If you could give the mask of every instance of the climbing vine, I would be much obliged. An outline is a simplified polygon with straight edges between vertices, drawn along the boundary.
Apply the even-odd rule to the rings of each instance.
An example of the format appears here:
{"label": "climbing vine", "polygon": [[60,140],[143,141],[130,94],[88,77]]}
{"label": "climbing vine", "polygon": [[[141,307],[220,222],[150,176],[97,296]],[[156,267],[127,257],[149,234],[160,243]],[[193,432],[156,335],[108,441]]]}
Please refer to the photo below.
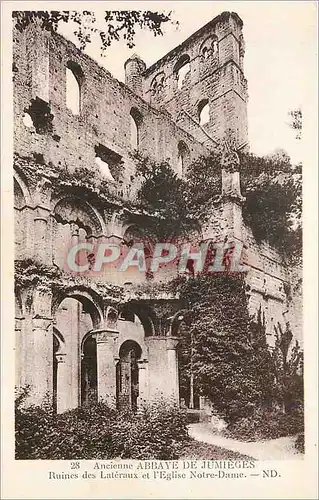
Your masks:
{"label": "climbing vine", "polygon": [[[263,380],[256,368],[262,365],[262,362],[270,358],[266,344],[252,337],[251,320],[248,313],[245,279],[240,276],[201,275],[190,279],[180,278],[175,284],[183,301],[187,304],[188,310],[185,314],[181,346],[184,358],[184,368],[182,365],[182,380],[188,376],[193,375],[196,390],[211,401],[220,415],[230,422],[251,414],[254,408],[263,404],[264,400],[269,400],[269,376]],[[187,353],[187,347],[191,352]]]}
{"label": "climbing vine", "polygon": [[302,361],[303,355],[298,342],[292,345],[293,336],[288,324],[283,328],[279,323],[275,329],[276,337],[275,347],[271,350],[267,344],[265,320],[261,307],[255,317],[250,317],[248,311],[248,296],[249,288],[243,276],[199,275],[195,278],[178,278],[172,282],[173,289],[178,292],[187,309],[184,313],[184,318],[179,331],[180,338],[179,353],[180,376],[181,386],[184,392],[192,376],[195,392],[209,399],[218,413],[224,417],[230,424],[242,418],[251,417],[255,411],[283,404],[286,412],[302,407],[303,395]]}

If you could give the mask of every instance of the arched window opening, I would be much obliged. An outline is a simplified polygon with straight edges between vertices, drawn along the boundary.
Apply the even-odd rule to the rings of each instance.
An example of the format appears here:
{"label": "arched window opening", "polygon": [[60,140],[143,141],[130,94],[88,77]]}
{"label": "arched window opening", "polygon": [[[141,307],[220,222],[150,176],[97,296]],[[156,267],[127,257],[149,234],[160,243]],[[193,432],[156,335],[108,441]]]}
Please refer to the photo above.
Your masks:
{"label": "arched window opening", "polygon": [[136,412],[139,393],[139,374],[138,361],[140,358],[142,353],[141,348],[136,342],[128,340],[123,343],[120,349],[119,355],[120,359],[116,367],[116,372],[117,404],[118,408],[125,410],[131,409]]}
{"label": "arched window opening", "polygon": [[205,40],[202,44],[200,48],[200,56],[202,61],[206,60],[211,57],[216,57],[218,53],[218,41],[216,36],[212,37],[210,37]]}
{"label": "arched window opening", "polygon": [[96,403],[98,398],[97,397],[97,350],[96,341],[91,334],[86,339],[83,344],[83,357],[81,363],[81,405],[88,405]]}
{"label": "arched window opening", "polygon": [[176,76],[178,89],[181,89],[185,80],[186,77],[190,71],[190,59],[189,55],[186,54],[179,58],[179,59],[175,65],[174,68],[174,72]]}
{"label": "arched window opening", "polygon": [[181,140],[178,144],[178,167],[179,173],[183,176],[185,172],[186,166],[187,168],[187,163],[189,156],[189,150],[186,144],[182,141]]}
{"label": "arched window opening", "polygon": [[24,113],[23,118],[23,122],[25,126],[29,128],[34,127],[33,121],[29,113]]}
{"label": "arched window opening", "polygon": [[109,148],[99,143],[95,148],[95,152],[96,156],[95,160],[105,178],[113,182],[120,182],[120,176],[121,174],[123,161],[122,160],[122,156],[117,153]]}
{"label": "arched window opening", "polygon": [[209,106],[208,99],[203,99],[198,105],[198,114],[199,124],[202,126],[206,124],[210,121],[210,111]]}
{"label": "arched window opening", "polygon": [[104,161],[99,157],[96,156],[95,159],[96,164],[98,165],[103,176],[107,179],[113,182],[115,182],[115,180],[111,173],[109,165],[106,161]]}
{"label": "arched window opening", "polygon": [[71,110],[74,115],[79,115],[81,111],[81,88],[83,77],[83,72],[78,64],[70,61],[67,65],[66,72],[66,103],[67,107]]}
{"label": "arched window opening", "polygon": [[217,39],[214,39],[212,43],[212,52],[213,56],[216,56],[218,52],[218,43]]}
{"label": "arched window opening", "polygon": [[142,116],[140,112],[135,108],[132,108],[130,113],[131,131],[131,147],[134,149],[138,149],[138,148],[140,141],[140,130],[142,122]]}
{"label": "arched window opening", "polygon": [[158,73],[153,79],[151,85],[151,91],[153,95],[158,93],[162,91],[160,90],[163,90],[165,79],[165,75],[162,71],[161,73]]}

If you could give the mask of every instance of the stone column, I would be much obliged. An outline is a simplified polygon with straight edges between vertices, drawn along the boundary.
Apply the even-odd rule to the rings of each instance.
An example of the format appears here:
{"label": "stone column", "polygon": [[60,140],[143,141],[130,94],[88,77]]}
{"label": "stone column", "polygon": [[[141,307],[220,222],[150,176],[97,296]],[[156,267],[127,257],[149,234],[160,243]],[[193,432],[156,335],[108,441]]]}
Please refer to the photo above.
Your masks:
{"label": "stone column", "polygon": [[46,265],[50,264],[48,257],[48,222],[49,210],[45,208],[41,208],[39,207],[36,212],[36,216],[34,218],[34,254],[37,261]]}
{"label": "stone column", "polygon": [[16,386],[20,388],[24,386],[25,382],[24,372],[25,370],[24,362],[25,354],[24,338],[23,331],[23,323],[24,317],[15,317],[15,355],[16,377]]}
{"label": "stone column", "polygon": [[148,361],[145,359],[143,359],[138,361],[138,370],[139,370],[138,374],[139,380],[139,389],[138,406],[142,406],[143,404],[149,400],[148,383]]}
{"label": "stone column", "polygon": [[167,337],[166,345],[167,353],[167,360],[168,372],[167,383],[169,387],[170,396],[175,400],[178,405],[179,402],[179,388],[178,369],[178,365],[176,352],[176,348],[178,344],[179,339],[175,337]]}
{"label": "stone column", "polygon": [[52,398],[53,390],[53,336],[52,317],[34,317],[32,321],[33,343],[33,348],[32,352],[29,352],[30,360],[29,367],[32,370],[28,378],[32,380],[32,402],[39,405],[45,400],[49,400]]}
{"label": "stone column", "polygon": [[61,413],[69,409],[68,398],[68,367],[66,361],[66,353],[60,353],[56,353],[57,369],[57,413]]}
{"label": "stone column", "polygon": [[40,285],[33,293],[33,302],[31,310],[30,319],[28,323],[30,330],[28,334],[28,343],[26,346],[26,355],[27,359],[26,368],[26,377],[31,386],[31,390],[30,399],[33,404],[40,404],[45,400],[52,401],[53,393],[53,323],[51,315],[51,304],[52,294],[50,288]]}
{"label": "stone column", "polygon": [[117,330],[100,330],[95,333],[95,335],[97,346],[97,366],[98,400],[106,402],[111,407],[116,407],[116,369],[115,350],[114,346],[119,334]]}

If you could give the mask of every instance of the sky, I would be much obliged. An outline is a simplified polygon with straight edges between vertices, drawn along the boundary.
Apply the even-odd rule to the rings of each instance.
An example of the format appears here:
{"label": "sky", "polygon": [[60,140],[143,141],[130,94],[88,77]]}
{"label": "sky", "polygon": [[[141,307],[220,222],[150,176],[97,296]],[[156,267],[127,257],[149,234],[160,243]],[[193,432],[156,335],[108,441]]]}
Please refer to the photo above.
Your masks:
{"label": "sky", "polygon": [[[129,49],[122,41],[114,43],[106,52],[106,57],[101,57],[98,42],[87,45],[86,53],[92,57],[109,70],[118,79],[124,82],[124,61],[136,52],[149,66],[217,15],[226,10],[237,12],[244,22],[244,34],[246,46],[244,69],[248,84],[248,119],[250,150],[259,155],[269,154],[278,148],[284,149],[291,157],[293,164],[303,160],[303,141],[295,139],[295,133],[289,126],[289,110],[301,108],[306,119],[309,105],[309,98],[315,79],[315,70],[314,59],[316,47],[316,2],[264,1],[226,2],[198,1],[158,2],[111,2],[85,3],[85,7],[95,11],[98,18],[99,11],[115,9],[136,9],[166,11],[172,11],[172,18],[179,22],[178,26],[166,23],[163,36],[154,37],[152,33],[145,30],[137,31],[135,48]],[[62,25],[60,32],[75,42],[70,25]],[[76,10],[81,10],[78,2]]]}

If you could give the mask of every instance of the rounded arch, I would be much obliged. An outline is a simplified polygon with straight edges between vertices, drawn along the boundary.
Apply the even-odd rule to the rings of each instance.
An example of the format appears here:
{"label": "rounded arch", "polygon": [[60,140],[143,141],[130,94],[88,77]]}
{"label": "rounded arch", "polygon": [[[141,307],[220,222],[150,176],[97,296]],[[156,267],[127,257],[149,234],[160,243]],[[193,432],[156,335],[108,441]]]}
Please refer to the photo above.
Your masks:
{"label": "rounded arch", "polygon": [[66,67],[70,70],[71,70],[75,77],[78,81],[79,84],[82,84],[84,80],[84,73],[80,65],[76,62],[72,60],[68,60]]}
{"label": "rounded arch", "polygon": [[213,35],[208,37],[204,40],[200,46],[199,53],[200,56],[202,61],[209,58],[211,56],[216,56],[218,51],[218,39],[216,35]]}
{"label": "rounded arch", "polygon": [[89,235],[99,236],[107,233],[102,216],[95,207],[85,200],[75,197],[67,196],[56,200],[52,211],[53,215],[57,222],[64,224],[73,222],[84,228]]}
{"label": "rounded arch", "polygon": [[178,162],[179,170],[182,176],[185,172],[185,169],[187,166],[189,159],[190,155],[190,151],[188,147],[184,141],[180,140],[178,143]]}
{"label": "rounded arch", "polygon": [[68,60],[66,67],[66,103],[67,107],[71,110],[73,114],[78,115],[80,114],[82,107],[82,87],[84,76],[82,69],[79,64],[74,61]]}
{"label": "rounded arch", "polygon": [[61,344],[65,344],[65,340],[64,337],[55,325],[53,328],[53,334],[56,339],[59,343],[60,348],[61,346]]}
{"label": "rounded arch", "polygon": [[92,337],[94,330],[90,330],[84,335],[81,341],[80,347],[80,351],[82,355],[84,351],[84,346],[87,340],[91,337]]}
{"label": "rounded arch", "polygon": [[131,134],[131,145],[133,149],[138,149],[139,144],[140,142],[140,138],[141,126],[143,121],[143,117],[139,110],[135,107],[132,107],[130,111]]}
{"label": "rounded arch", "polygon": [[24,202],[25,205],[32,206],[32,200],[30,192],[26,182],[23,179],[20,174],[16,171],[14,173],[14,185],[19,191],[22,194]]}
{"label": "rounded arch", "polygon": [[123,243],[128,246],[130,246],[134,244],[135,243],[141,243],[141,242],[148,246],[151,245],[151,241],[149,237],[145,234],[143,227],[136,223],[126,224],[123,234]]}
{"label": "rounded arch", "polygon": [[119,348],[119,357],[121,358],[125,356],[129,351],[134,350],[136,354],[136,358],[139,359],[142,357],[142,349],[140,345],[140,344],[133,340],[129,339],[123,342]]}
{"label": "rounded arch", "polygon": [[175,64],[173,70],[173,72],[177,81],[178,90],[179,89],[183,88],[182,87],[187,74],[190,72],[190,58],[188,54],[183,54],[178,60]]}
{"label": "rounded arch", "polygon": [[81,303],[85,308],[90,315],[92,320],[93,328],[97,329],[103,326],[103,306],[102,299],[97,293],[90,289],[86,287],[72,287],[63,291],[63,293],[54,295],[52,299],[52,315],[55,315],[60,305],[64,299],[71,298],[75,299]]}
{"label": "rounded arch", "polygon": [[179,72],[181,68],[190,63],[190,57],[188,54],[184,54],[180,56],[174,66],[173,71],[174,73],[178,73]]}
{"label": "rounded arch", "polygon": [[154,78],[152,79],[150,87],[151,87],[151,91],[154,93],[161,91],[163,88],[165,80],[165,74],[163,71],[154,76]]}
{"label": "rounded arch", "polygon": [[122,318],[132,318],[135,314],[139,319],[143,327],[144,331],[144,337],[155,336],[155,328],[154,324],[156,323],[156,319],[154,311],[148,306],[146,304],[130,302],[121,306],[119,309],[119,312]]}
{"label": "rounded arch", "polygon": [[210,121],[210,117],[209,100],[205,98],[199,101],[197,105],[197,115],[199,123],[201,126],[209,122]]}

